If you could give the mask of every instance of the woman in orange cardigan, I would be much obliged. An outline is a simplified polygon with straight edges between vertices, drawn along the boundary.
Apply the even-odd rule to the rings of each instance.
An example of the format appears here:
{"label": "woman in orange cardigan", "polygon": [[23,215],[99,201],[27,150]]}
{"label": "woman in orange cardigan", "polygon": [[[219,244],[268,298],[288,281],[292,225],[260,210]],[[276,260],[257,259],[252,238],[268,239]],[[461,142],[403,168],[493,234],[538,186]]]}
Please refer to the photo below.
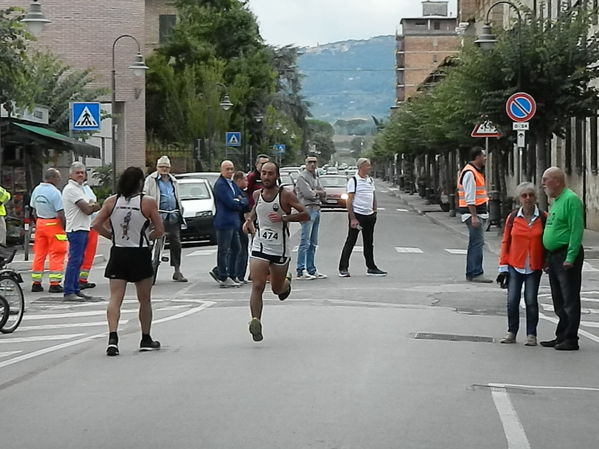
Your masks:
{"label": "woman in orange cardigan", "polygon": [[536,204],[536,192],[535,187],[531,182],[520,183],[516,190],[521,206],[518,210],[509,214],[506,220],[500,254],[499,265],[500,277],[508,276],[507,314],[508,318],[508,331],[506,337],[502,339],[500,343],[515,343],[519,325],[519,306],[521,295],[522,283],[525,287],[524,294],[526,306],[527,337],[525,346],[537,346],[537,326],[539,318],[539,310],[537,296],[544,263],[544,253],[542,238],[546,213],[539,210]]}

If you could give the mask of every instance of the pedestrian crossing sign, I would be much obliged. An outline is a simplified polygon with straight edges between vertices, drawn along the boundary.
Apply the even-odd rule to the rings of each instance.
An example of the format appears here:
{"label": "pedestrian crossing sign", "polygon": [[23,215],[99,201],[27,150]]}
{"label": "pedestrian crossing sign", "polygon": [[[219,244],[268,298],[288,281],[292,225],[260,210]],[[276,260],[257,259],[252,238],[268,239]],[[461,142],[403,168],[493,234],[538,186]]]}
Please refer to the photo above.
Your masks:
{"label": "pedestrian crossing sign", "polygon": [[71,119],[70,123],[72,131],[100,131],[101,127],[100,108],[100,103],[96,102],[73,102],[71,105]]}
{"label": "pedestrian crossing sign", "polygon": [[233,147],[237,147],[241,146],[241,133],[239,132],[227,132],[226,135],[226,146]]}

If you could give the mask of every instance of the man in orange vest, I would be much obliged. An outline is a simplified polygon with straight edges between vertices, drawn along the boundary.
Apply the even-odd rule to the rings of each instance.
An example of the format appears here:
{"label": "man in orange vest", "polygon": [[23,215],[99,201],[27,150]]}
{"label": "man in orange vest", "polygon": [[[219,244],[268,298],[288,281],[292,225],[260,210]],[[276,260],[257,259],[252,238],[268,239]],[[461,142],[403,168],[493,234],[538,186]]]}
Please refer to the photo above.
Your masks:
{"label": "man in orange vest", "polygon": [[487,205],[488,199],[485,177],[483,172],[487,157],[484,149],[480,147],[474,147],[471,152],[471,162],[465,165],[459,175],[457,185],[459,204],[459,211],[462,215],[462,222],[466,222],[469,232],[469,240],[466,265],[466,280],[473,282],[489,283],[494,282],[484,276],[483,261],[484,234],[488,217]]}
{"label": "man in orange vest", "polygon": [[60,285],[63,278],[64,262],[67,249],[67,237],[64,230],[65,218],[61,194],[57,187],[61,180],[60,172],[54,168],[50,168],[45,172],[44,181],[35,188],[31,196],[30,205],[33,209],[36,220],[36,228],[34,246],[34,258],[32,266],[32,292],[43,292],[42,280],[46,258],[49,254],[49,280],[50,285],[48,291],[52,293],[62,293],[64,288]]}

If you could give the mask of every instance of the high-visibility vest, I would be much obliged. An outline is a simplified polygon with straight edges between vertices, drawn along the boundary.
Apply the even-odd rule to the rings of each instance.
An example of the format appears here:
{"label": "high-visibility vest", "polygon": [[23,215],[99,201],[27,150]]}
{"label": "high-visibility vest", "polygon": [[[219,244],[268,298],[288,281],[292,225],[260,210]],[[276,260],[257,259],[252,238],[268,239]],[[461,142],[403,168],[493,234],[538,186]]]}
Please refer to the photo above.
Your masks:
{"label": "high-visibility vest", "polygon": [[4,188],[0,187],[0,216],[5,216],[6,214],[5,204],[9,201],[11,197],[10,193],[6,190]]}
{"label": "high-visibility vest", "polygon": [[467,171],[471,171],[474,176],[476,188],[475,195],[475,206],[480,206],[485,205],[488,201],[488,196],[486,188],[485,176],[474,166],[470,163],[467,163],[460,173],[457,184],[458,196],[459,201],[458,205],[460,208],[467,209],[468,205],[465,199],[465,193],[462,181],[464,175]]}

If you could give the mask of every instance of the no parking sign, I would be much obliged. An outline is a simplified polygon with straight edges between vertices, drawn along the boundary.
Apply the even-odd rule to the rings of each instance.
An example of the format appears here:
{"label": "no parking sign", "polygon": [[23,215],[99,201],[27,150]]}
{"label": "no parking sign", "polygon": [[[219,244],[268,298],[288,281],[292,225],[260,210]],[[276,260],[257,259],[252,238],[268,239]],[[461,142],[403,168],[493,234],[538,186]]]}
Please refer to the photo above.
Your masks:
{"label": "no parking sign", "polygon": [[508,116],[515,122],[525,122],[530,120],[536,113],[536,102],[532,96],[523,92],[518,92],[509,97],[506,103],[506,111]]}

